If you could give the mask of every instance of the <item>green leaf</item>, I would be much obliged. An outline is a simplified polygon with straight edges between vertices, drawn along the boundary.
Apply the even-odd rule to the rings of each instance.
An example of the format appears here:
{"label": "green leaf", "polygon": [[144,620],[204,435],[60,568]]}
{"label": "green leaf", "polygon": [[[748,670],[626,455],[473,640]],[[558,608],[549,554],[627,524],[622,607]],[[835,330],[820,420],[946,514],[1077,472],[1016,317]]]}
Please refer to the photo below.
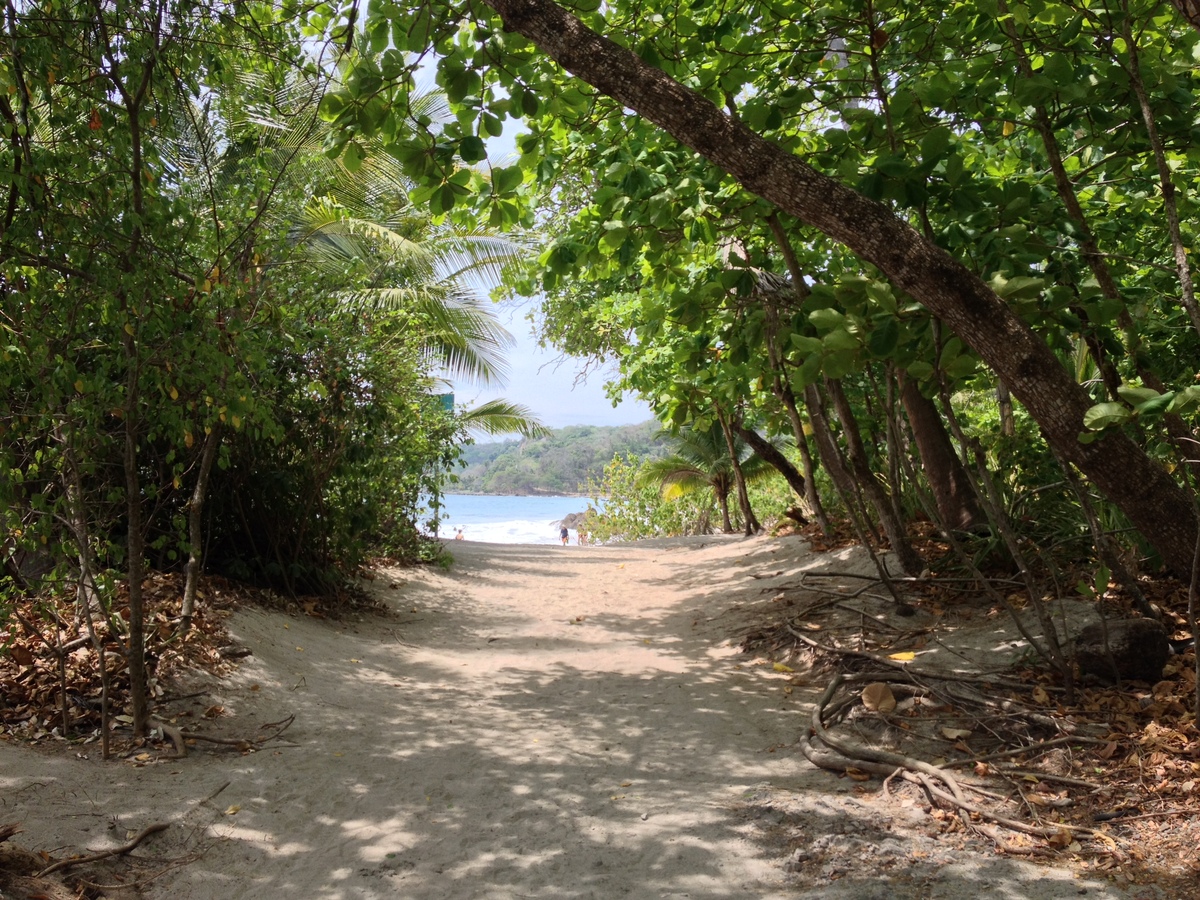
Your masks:
{"label": "green leaf", "polygon": [[1117,388],[1118,395],[1129,404],[1135,407],[1160,396],[1159,392],[1149,388],[1131,385],[1123,385]]}
{"label": "green leaf", "polygon": [[899,322],[893,318],[886,318],[875,327],[868,338],[867,346],[871,354],[878,358],[886,358],[893,352],[898,342],[900,333]]}
{"label": "green leaf", "polygon": [[845,319],[844,314],[836,309],[828,308],[816,310],[809,314],[809,319],[815,327],[823,331],[830,330],[841,325]]}
{"label": "green leaf", "polygon": [[318,113],[321,118],[326,121],[331,122],[337,119],[345,109],[347,104],[347,98],[340,92],[332,92],[326,94],[322,99],[318,108]]}
{"label": "green leaf", "polygon": [[353,174],[359,172],[363,161],[365,157],[365,153],[357,142],[352,141],[346,145],[342,158],[343,164],[348,171]]}
{"label": "green leaf", "polygon": [[486,158],[487,154],[484,142],[480,137],[473,135],[469,135],[460,140],[458,150],[460,158],[465,162],[470,163],[479,162]]}
{"label": "green leaf", "polygon": [[523,179],[523,172],[518,166],[492,168],[492,182],[494,191],[499,194],[507,194],[519,187]]}
{"label": "green leaf", "polygon": [[1133,416],[1131,410],[1123,404],[1115,402],[1106,402],[1095,405],[1085,412],[1083,421],[1085,428],[1095,431],[1126,422]]}
{"label": "green leaf", "polygon": [[857,338],[850,334],[846,328],[842,327],[838,327],[828,333],[823,339],[823,343],[826,348],[830,350],[846,350],[851,351],[859,349],[860,344]]}
{"label": "green leaf", "polygon": [[943,157],[950,146],[953,132],[947,127],[937,125],[924,135],[921,141],[921,156],[923,161],[927,163],[935,162]]}
{"label": "green leaf", "polygon": [[1141,417],[1157,415],[1167,409],[1175,397],[1173,391],[1150,399],[1136,406],[1136,413]]}
{"label": "green leaf", "polygon": [[823,350],[824,345],[821,339],[797,334],[792,334],[789,339],[791,344],[795,351],[801,354],[807,354],[818,353]]}

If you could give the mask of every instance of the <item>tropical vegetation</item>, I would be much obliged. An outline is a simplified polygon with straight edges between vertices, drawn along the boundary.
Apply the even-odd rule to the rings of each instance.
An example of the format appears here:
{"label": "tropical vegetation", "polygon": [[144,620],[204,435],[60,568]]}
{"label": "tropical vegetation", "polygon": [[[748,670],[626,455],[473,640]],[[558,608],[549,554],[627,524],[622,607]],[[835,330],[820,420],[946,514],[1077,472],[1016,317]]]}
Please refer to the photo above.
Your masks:
{"label": "tropical vegetation", "polygon": [[[422,496],[441,491],[468,429],[538,431],[507,404],[465,414],[448,401],[444,374],[496,377],[504,340],[479,297],[503,274],[510,292],[540,297],[542,338],[567,353],[620,363],[620,388],[640,394],[673,433],[710,440],[709,474],[729,464],[715,496],[735,496],[744,529],[756,523],[741,441],[785,477],[803,514],[825,530],[837,512],[867,548],[889,549],[912,576],[930,564],[911,539],[914,522],[931,522],[946,552],[964,568],[1005,557],[1031,605],[1058,589],[1056,548],[1136,596],[1139,572],[1193,573],[1200,531],[1193,489],[1200,333],[1193,267],[1200,157],[1194,110],[1200,37],[1188,7],[1138,0],[941,3],[760,4],[490,0],[462,7],[418,2],[97,6],[57,1],[8,7],[0,72],[0,360],[0,473],[7,596],[52,585],[77,592],[81,610],[129,636],[131,677],[141,679],[141,582],[147,565],[227,572],[294,592],[329,589],[368,552],[418,552]],[[1038,648],[1070,680],[1053,625],[1043,618]],[[515,158],[488,158],[488,143],[510,130],[520,120]],[[111,614],[120,581],[129,619]],[[416,89],[434,73],[438,91]]]}

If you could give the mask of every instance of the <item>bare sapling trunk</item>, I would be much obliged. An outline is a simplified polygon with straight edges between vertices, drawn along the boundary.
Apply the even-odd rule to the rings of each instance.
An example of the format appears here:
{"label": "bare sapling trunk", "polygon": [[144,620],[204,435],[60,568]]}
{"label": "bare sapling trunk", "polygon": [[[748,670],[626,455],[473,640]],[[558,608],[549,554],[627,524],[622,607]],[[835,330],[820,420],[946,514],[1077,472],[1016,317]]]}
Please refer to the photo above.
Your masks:
{"label": "bare sapling trunk", "polygon": [[857,539],[869,556],[882,582],[892,596],[900,612],[910,614],[912,609],[899,593],[889,572],[875,545],[875,534],[870,534],[859,499],[854,490],[853,479],[843,463],[840,453],[829,426],[818,389],[814,383],[806,388],[806,402],[812,423],[815,442],[822,460],[846,509],[849,521]]}
{"label": "bare sapling trunk", "polygon": [[988,516],[988,520],[1000,535],[1025,584],[1027,597],[1037,619],[1044,641],[1039,641],[1026,626],[1019,613],[1003,592],[995,592],[1021,634],[1040,657],[1045,660],[1058,671],[1063,681],[1067,702],[1073,701],[1074,675],[1073,667],[1064,650],[1056,627],[1015,535],[1012,530],[980,448],[966,437],[950,403],[947,385],[942,379],[941,399],[947,422],[955,438],[966,453],[971,453],[976,460],[973,487]]}
{"label": "bare sapling trunk", "polygon": [[[765,333],[768,358],[772,371],[772,391],[785,407],[801,457],[802,469],[806,482],[808,504],[824,535],[830,535],[832,530],[817,491],[814,477],[815,470],[796,396],[787,377],[783,356],[779,346],[780,323],[778,306],[764,295]],[[785,260],[797,304],[802,306],[809,293],[797,256],[778,214],[773,212],[767,219],[771,232]]]}
{"label": "bare sapling trunk", "polygon": [[199,577],[202,571],[203,523],[202,513],[212,467],[219,449],[221,428],[220,423],[215,423],[206,437],[193,490],[188,506],[188,526],[189,556],[186,568],[185,582],[178,633],[185,636],[192,624]]}
{"label": "bare sapling trunk", "polygon": [[126,331],[123,341],[128,369],[124,410],[124,441],[123,458],[125,481],[127,528],[127,572],[129,611],[127,661],[130,679],[131,708],[134,735],[138,737],[147,736],[149,729],[148,687],[145,658],[143,581],[145,573],[145,550],[140,475],[138,469],[138,451],[139,361],[134,337]]}
{"label": "bare sapling trunk", "polygon": [[729,417],[718,406],[716,411],[730,458],[738,501],[743,520],[743,528],[745,536],[752,536],[762,529],[754,513],[750,503],[743,470],[739,458]]}
{"label": "bare sapling trunk", "polygon": [[[1189,630],[1194,640],[1197,636],[1197,625],[1200,618],[1200,567],[1200,534],[1198,534],[1194,556],[1194,561],[1189,584],[1188,605],[1187,612],[1188,616]],[[1194,708],[1193,712],[1195,721],[1200,721],[1200,643],[1193,643],[1193,650],[1195,665],[1195,689]]]}
{"label": "bare sapling trunk", "polygon": [[76,584],[76,603],[82,614],[92,646],[96,653],[101,683],[101,757],[106,760],[110,757],[110,718],[109,695],[110,678],[104,641],[95,627],[95,614],[99,611],[107,620],[108,614],[95,578],[96,567],[92,555],[90,532],[84,499],[82,479],[72,440],[60,429],[56,429],[55,437],[63,446],[63,463],[62,480],[65,500],[67,526],[77,549],[78,570]]}
{"label": "bare sapling trunk", "polygon": [[826,379],[825,384],[843,430],[851,465],[859,485],[873,506],[890,544],[898,559],[903,570],[910,575],[918,575],[926,566],[909,541],[903,523],[895,516],[893,508],[873,472],[863,444],[857,422],[846,396],[839,382],[833,379]]}

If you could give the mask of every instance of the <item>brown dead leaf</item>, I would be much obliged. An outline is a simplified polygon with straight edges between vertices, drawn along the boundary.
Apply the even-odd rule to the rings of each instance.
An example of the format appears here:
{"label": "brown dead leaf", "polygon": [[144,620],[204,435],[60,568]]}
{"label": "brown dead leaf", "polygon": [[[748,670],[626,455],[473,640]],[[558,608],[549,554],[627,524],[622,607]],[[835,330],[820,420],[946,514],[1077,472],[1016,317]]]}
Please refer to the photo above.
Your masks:
{"label": "brown dead leaf", "polygon": [[896,700],[894,695],[887,684],[883,682],[874,682],[867,685],[863,690],[861,695],[864,706],[868,709],[881,712],[892,712],[896,707]]}
{"label": "brown dead leaf", "polygon": [[10,649],[9,652],[13,660],[21,666],[33,666],[35,658],[32,652],[24,645],[19,643],[14,643]]}
{"label": "brown dead leaf", "polygon": [[854,780],[854,781],[863,782],[870,780],[871,775],[854,767],[847,767],[845,771],[847,776]]}
{"label": "brown dead leaf", "polygon": [[225,710],[223,706],[217,705],[213,705],[206,709],[203,714],[206,718],[214,718],[222,716],[225,714]]}

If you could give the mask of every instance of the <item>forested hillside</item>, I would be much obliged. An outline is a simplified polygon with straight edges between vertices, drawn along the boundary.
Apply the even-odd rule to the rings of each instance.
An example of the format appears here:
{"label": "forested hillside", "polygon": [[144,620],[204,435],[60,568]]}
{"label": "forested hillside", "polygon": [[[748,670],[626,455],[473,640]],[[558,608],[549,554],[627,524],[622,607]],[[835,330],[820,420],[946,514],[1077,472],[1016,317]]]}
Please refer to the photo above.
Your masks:
{"label": "forested hillside", "polygon": [[572,426],[557,430],[547,437],[470,445],[463,449],[465,468],[458,473],[458,483],[450,489],[465,493],[504,494],[583,494],[589,481],[599,482],[605,466],[618,454],[643,457],[660,456],[665,452],[662,440],[656,437],[661,427],[652,420],[638,425],[613,427]]}

